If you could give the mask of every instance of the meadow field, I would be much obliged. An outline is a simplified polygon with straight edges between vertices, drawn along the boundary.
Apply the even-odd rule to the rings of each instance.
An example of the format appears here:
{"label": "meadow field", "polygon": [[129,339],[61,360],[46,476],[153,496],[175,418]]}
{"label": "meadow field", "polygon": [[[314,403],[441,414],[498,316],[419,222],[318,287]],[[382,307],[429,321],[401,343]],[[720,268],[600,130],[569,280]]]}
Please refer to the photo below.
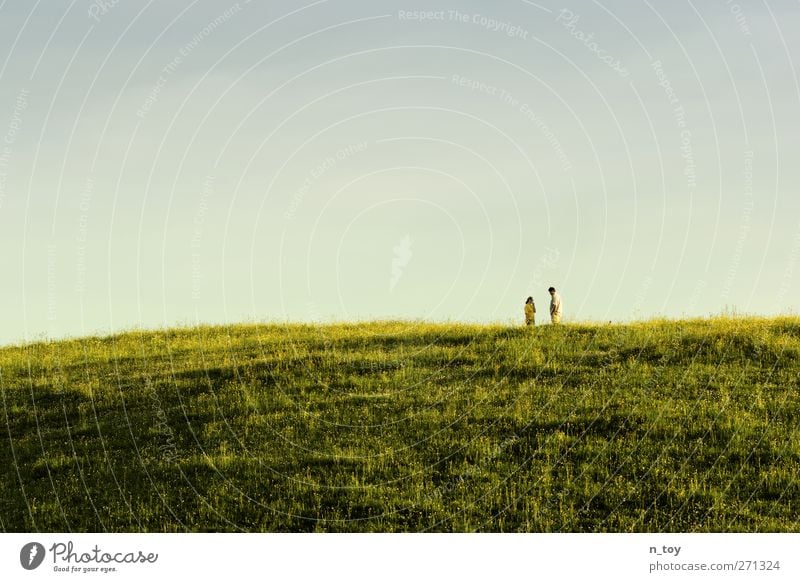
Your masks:
{"label": "meadow field", "polygon": [[800,532],[800,317],[774,319],[729,318],[608,325],[575,324],[532,328],[408,322],[382,322],[326,326],[257,324],[130,332],[113,336],[36,343],[0,349],[0,531],[178,531],[380,532],[410,531],[567,532]]}

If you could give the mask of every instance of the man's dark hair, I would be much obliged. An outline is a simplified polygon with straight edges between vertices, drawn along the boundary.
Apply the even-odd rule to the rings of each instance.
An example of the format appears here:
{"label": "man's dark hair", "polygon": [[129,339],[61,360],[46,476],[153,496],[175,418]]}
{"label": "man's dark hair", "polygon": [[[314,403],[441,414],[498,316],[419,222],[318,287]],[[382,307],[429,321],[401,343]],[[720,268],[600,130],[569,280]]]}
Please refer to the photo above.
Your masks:
{"label": "man's dark hair", "polygon": [[548,292],[555,292],[555,288],[553,287],[549,287]]}

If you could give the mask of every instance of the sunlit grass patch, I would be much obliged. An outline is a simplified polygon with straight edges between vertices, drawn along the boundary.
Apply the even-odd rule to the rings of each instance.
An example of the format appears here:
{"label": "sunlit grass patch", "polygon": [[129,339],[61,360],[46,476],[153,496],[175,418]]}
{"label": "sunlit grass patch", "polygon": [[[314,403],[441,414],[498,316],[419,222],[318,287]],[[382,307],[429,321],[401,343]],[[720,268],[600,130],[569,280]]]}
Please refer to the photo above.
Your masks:
{"label": "sunlit grass patch", "polygon": [[652,321],[623,325],[576,324],[533,328],[412,322],[381,322],[327,325],[246,325],[129,332],[115,336],[40,343],[0,349],[0,385],[3,425],[0,524],[5,531],[590,531],[799,531],[800,499],[800,319],[719,318],[710,320]]}

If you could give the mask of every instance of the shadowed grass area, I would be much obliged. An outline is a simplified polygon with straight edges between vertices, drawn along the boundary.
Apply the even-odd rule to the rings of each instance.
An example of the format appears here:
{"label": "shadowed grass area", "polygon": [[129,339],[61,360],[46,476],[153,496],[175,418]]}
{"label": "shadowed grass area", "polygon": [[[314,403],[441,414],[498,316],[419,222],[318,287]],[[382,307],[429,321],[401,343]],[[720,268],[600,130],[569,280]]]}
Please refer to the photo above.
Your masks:
{"label": "shadowed grass area", "polygon": [[0,349],[0,402],[2,406],[0,528],[4,531],[775,531],[800,532],[800,318],[655,321],[626,325],[571,325],[528,328],[396,322],[337,325],[246,325],[135,332],[109,337],[32,344]]}

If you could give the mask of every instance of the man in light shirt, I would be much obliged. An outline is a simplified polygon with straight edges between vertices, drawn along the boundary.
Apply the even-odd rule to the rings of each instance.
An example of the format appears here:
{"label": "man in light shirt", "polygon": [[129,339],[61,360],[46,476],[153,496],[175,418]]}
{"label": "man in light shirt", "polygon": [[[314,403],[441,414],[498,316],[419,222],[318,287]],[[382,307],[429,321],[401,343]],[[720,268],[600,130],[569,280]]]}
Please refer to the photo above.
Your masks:
{"label": "man in light shirt", "polygon": [[561,322],[562,310],[562,303],[560,295],[556,291],[555,287],[550,287],[548,290],[551,296],[550,310],[551,320],[551,324],[558,324]]}

